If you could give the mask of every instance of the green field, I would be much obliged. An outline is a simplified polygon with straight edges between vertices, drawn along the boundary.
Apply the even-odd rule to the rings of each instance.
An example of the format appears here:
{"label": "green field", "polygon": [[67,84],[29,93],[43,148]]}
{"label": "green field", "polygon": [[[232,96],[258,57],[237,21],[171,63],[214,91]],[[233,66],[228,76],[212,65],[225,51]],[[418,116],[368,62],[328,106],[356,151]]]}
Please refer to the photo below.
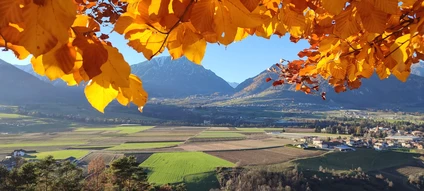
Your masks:
{"label": "green field", "polygon": [[28,116],[21,115],[17,114],[1,113],[0,114],[0,119],[13,119],[24,118],[28,118]]}
{"label": "green field", "polygon": [[166,147],[175,146],[182,143],[183,142],[155,142],[151,143],[126,143],[116,146],[106,149],[109,150],[133,150],[142,149],[159,148]]}
{"label": "green field", "polygon": [[113,131],[117,131],[122,134],[130,134],[135,133],[146,130],[154,127],[152,126],[119,126],[117,127],[91,127],[77,128],[75,131]]}
{"label": "green field", "polygon": [[388,151],[377,151],[370,149],[357,149],[357,151],[351,152],[337,152],[329,153],[323,156],[304,159],[294,161],[300,168],[305,169],[309,169],[318,170],[320,165],[324,168],[339,170],[343,170],[342,171],[360,167],[365,171],[370,171],[382,169],[396,166],[400,166],[413,163],[419,160],[419,154]]}
{"label": "green field", "polygon": [[82,145],[87,143],[85,142],[80,141],[68,142],[50,141],[39,141],[35,142],[26,142],[16,143],[4,144],[0,144],[0,148],[17,148],[15,149],[26,147],[40,147],[57,146],[61,146]]}
{"label": "green field", "polygon": [[230,162],[208,154],[201,152],[174,152],[172,153],[156,153],[151,156],[145,161],[139,166],[141,166],[149,169],[148,180],[153,183],[160,184],[183,182],[186,176],[210,172],[214,171],[218,167],[230,167],[235,165]]}
{"label": "green field", "polygon": [[88,154],[90,152],[86,150],[60,150],[58,151],[53,151],[36,153],[32,154],[31,153],[29,157],[26,158],[31,158],[35,157],[37,159],[41,159],[46,158],[46,157],[51,155],[52,156],[56,159],[65,159],[72,156],[78,159]]}
{"label": "green field", "polygon": [[241,138],[246,136],[242,134],[237,132],[238,131],[204,131],[195,137],[198,138]]}

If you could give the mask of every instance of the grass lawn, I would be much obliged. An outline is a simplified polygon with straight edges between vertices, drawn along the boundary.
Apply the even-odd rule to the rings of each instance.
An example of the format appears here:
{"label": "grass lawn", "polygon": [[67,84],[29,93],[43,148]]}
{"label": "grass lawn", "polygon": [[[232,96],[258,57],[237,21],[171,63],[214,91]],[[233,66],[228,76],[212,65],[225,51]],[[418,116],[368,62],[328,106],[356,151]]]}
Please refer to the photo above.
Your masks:
{"label": "grass lawn", "polygon": [[246,136],[240,133],[235,132],[237,131],[203,131],[203,132],[196,136],[196,138],[225,138],[244,137]]}
{"label": "grass lawn", "polygon": [[0,119],[13,119],[24,118],[28,118],[28,116],[21,115],[17,114],[1,113],[0,114]]}
{"label": "grass lawn", "polygon": [[153,126],[120,126],[116,127],[90,127],[78,128],[74,131],[119,131],[119,133],[124,134],[130,134],[135,133],[149,129],[155,127]]}
{"label": "grass lawn", "polygon": [[173,146],[183,143],[181,142],[156,142],[152,143],[124,143],[120,145],[109,148],[106,150],[131,150],[144,149],[157,148]]}
{"label": "grass lawn", "polygon": [[30,154],[30,156],[26,158],[31,158],[35,157],[37,159],[43,159],[50,155],[54,157],[56,159],[65,159],[72,156],[78,159],[88,154],[90,152],[86,150],[59,150],[57,151],[52,151],[36,153]]}
{"label": "grass lawn", "polygon": [[214,171],[218,167],[230,167],[235,165],[230,162],[208,154],[201,152],[174,152],[172,153],[156,153],[151,156],[140,165],[141,166],[149,169],[148,178],[149,182],[159,184],[174,183],[183,182],[186,176],[205,173]]}
{"label": "grass lawn", "polygon": [[55,142],[43,141],[38,141],[36,142],[26,142],[16,143],[4,144],[0,144],[0,148],[15,148],[17,149],[25,147],[40,147],[57,146],[61,146],[82,145],[87,143],[82,141],[66,142],[59,142],[53,141]]}
{"label": "grass lawn", "polygon": [[405,153],[389,151],[377,151],[370,149],[358,149],[353,152],[335,152],[324,155],[323,156],[304,159],[294,161],[300,168],[318,170],[320,166],[330,169],[341,170],[347,170],[360,167],[365,171],[370,171],[382,169],[391,167],[396,166],[400,166],[410,164],[418,160],[419,154],[409,153]]}

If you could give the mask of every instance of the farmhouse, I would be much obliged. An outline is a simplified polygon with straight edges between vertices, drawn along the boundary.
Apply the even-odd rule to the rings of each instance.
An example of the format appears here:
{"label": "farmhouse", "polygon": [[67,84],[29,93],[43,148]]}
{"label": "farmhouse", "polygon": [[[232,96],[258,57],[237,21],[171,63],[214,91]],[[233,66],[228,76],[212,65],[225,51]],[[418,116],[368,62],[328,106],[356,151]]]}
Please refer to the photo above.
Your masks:
{"label": "farmhouse", "polygon": [[349,139],[351,140],[347,140],[346,143],[348,145],[352,147],[363,147],[364,145],[363,141],[359,139],[355,140],[353,139]]}
{"label": "farmhouse", "polygon": [[351,151],[355,151],[355,149],[348,146],[342,145],[341,146],[337,146],[333,148],[337,151],[346,152]]}
{"label": "farmhouse", "polygon": [[25,156],[27,152],[25,150],[21,149],[17,150],[14,150],[12,154],[12,156],[16,157]]}
{"label": "farmhouse", "polygon": [[387,150],[388,148],[388,144],[385,142],[378,142],[374,144],[374,149],[378,151]]}
{"label": "farmhouse", "polygon": [[416,142],[422,140],[422,138],[415,136],[391,136],[384,138],[387,140],[394,140],[400,142],[407,142],[411,141]]}

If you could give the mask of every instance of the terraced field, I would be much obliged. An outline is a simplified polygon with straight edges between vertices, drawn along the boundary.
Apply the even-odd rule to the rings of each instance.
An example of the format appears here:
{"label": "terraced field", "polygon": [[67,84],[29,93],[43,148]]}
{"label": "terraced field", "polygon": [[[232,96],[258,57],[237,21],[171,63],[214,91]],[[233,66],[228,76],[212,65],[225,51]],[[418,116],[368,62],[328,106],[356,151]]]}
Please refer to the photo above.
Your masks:
{"label": "terraced field", "polygon": [[256,165],[263,165],[281,163],[289,161],[297,158],[317,156],[324,153],[323,151],[315,151],[284,147],[279,147],[281,148],[277,148],[254,150],[232,151],[208,152],[207,153],[235,163],[237,163],[243,166]]}
{"label": "terraced field", "polygon": [[203,131],[203,132],[196,136],[196,138],[241,138],[239,137],[243,138],[246,136],[236,131]]}
{"label": "terraced field", "polygon": [[116,146],[106,149],[109,150],[138,150],[155,148],[159,148],[175,146],[182,143],[183,142],[152,142],[150,143],[126,143]]}
{"label": "terraced field", "polygon": [[153,183],[159,184],[172,183],[183,182],[185,177],[189,175],[201,174],[213,171],[218,167],[230,167],[235,165],[230,162],[208,154],[200,152],[174,152],[172,153],[156,153],[151,156],[140,165],[141,166],[149,169],[148,180]]}
{"label": "terraced field", "polygon": [[120,154],[107,152],[92,152],[84,157],[80,160],[82,164],[88,165],[91,161],[98,157],[102,158],[105,163],[106,164],[110,164],[111,162],[124,156],[124,154]]}
{"label": "terraced field", "polygon": [[65,159],[72,156],[78,159],[88,154],[90,152],[87,150],[59,150],[57,151],[51,151],[47,152],[33,153],[26,157],[27,158],[31,158],[42,159],[50,155],[54,157],[56,159]]}
{"label": "terraced field", "polygon": [[119,126],[115,127],[92,127],[88,128],[84,127],[82,128],[78,128],[74,131],[105,131],[109,132],[112,131],[116,131],[122,134],[130,134],[140,132],[154,127],[152,126]]}

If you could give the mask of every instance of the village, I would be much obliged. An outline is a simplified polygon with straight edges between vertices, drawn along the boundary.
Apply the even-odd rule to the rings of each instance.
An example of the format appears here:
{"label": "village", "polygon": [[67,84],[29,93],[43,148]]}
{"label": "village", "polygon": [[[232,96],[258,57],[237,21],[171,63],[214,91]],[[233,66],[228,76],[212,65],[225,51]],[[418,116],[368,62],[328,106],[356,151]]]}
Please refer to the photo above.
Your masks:
{"label": "village", "polygon": [[[345,136],[331,139],[332,138],[328,137],[324,141],[322,136],[304,136],[299,138],[295,138],[291,137],[292,140],[296,142],[295,146],[299,148],[312,148],[328,150],[343,151],[355,151],[355,148],[366,148],[373,149],[377,151],[383,151],[391,149],[413,149],[424,150],[424,143],[423,132],[419,131],[407,131],[401,130],[395,131],[389,128],[376,127],[369,129],[369,132],[377,133],[383,133],[389,135],[383,138],[361,137],[349,137]],[[284,135],[279,135],[280,137],[284,137]]]}

